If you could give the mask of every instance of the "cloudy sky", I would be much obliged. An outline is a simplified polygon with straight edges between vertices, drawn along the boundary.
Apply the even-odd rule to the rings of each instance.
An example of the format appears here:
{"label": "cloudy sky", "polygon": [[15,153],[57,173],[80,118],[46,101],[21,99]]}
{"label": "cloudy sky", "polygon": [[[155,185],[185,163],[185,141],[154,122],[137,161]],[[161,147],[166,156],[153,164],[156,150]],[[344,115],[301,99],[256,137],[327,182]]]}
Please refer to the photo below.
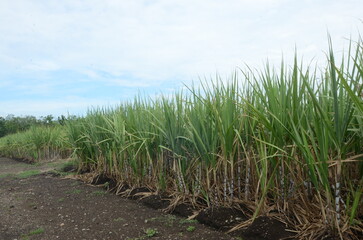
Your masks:
{"label": "cloudy sky", "polygon": [[338,52],[346,48],[349,36],[356,36],[363,27],[363,0],[302,0],[298,1],[286,0],[77,0],[0,0],[0,117],[9,114],[42,116],[50,114],[57,116],[64,114],[84,114],[89,106],[113,106],[123,101],[131,100],[138,94],[153,96],[161,94],[169,94],[200,78],[210,77],[218,73],[225,78],[238,67],[242,67],[246,64],[254,68],[259,68],[267,59],[274,64],[279,64],[282,54],[287,62],[291,60],[296,45],[298,54],[308,62],[313,59],[319,64],[324,62],[324,51],[328,50],[327,39],[327,30],[332,37],[334,49]]}

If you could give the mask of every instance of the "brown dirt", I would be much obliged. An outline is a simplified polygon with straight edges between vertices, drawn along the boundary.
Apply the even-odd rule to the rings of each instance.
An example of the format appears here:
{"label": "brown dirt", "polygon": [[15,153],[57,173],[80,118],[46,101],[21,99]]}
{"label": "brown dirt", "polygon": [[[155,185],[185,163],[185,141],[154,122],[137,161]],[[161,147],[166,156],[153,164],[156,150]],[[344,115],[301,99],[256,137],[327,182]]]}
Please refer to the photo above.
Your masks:
{"label": "brown dirt", "polygon": [[[243,232],[239,236],[234,237],[207,226],[194,221],[189,221],[178,216],[166,214],[156,209],[165,208],[169,201],[160,196],[154,195],[149,196],[149,201],[143,198],[136,201],[118,196],[107,192],[102,188],[87,184],[73,179],[57,177],[47,171],[62,163],[55,162],[51,164],[45,163],[34,166],[5,158],[0,158],[0,240],[32,240],[37,239],[42,240],[59,239],[63,240],[74,239],[130,239],[138,240],[145,239],[222,239],[267,239],[276,240],[286,236],[284,227],[273,221],[269,227],[269,218],[264,218],[261,223],[257,223]],[[205,210],[201,218],[204,223],[214,222],[207,217],[213,218],[219,222],[218,228],[226,229],[222,222],[225,218],[229,220],[228,224],[243,216],[235,212],[229,213],[230,210],[214,209],[213,211]],[[22,173],[36,170],[38,174],[33,176],[24,177]],[[152,234],[152,230],[156,230],[157,234]],[[147,236],[148,228],[150,236]],[[231,213],[234,217],[230,217]]]}
{"label": "brown dirt", "polygon": [[[22,172],[35,169],[40,170],[43,166],[32,166],[9,159],[1,158],[0,167],[0,239],[6,240],[21,239],[42,239],[46,240],[53,239],[148,239],[146,232],[148,228],[158,231],[151,239],[231,239],[230,236],[194,222],[186,222],[181,218],[148,208],[135,201],[126,199],[106,192],[102,189],[71,179],[56,177],[46,173],[26,178],[18,178],[14,176],[7,176],[3,174],[18,174]],[[31,231],[42,229],[41,233],[30,236]]]}

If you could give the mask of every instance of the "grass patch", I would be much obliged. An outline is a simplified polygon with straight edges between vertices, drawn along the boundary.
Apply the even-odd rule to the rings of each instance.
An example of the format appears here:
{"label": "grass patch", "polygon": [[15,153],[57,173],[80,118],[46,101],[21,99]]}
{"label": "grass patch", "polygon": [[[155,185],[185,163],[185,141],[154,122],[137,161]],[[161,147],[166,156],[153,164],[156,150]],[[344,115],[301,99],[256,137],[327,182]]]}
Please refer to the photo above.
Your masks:
{"label": "grass patch", "polygon": [[127,240],[142,240],[146,238],[151,238],[155,236],[158,232],[156,228],[146,228],[148,229],[144,230],[144,235],[143,235],[139,237],[131,238],[127,238]]}
{"label": "grass patch", "polygon": [[41,174],[41,171],[37,170],[27,170],[29,171],[25,171],[17,174],[16,177],[19,178],[26,178],[37,175]]}
{"label": "grass patch", "polygon": [[149,228],[145,230],[146,237],[150,238],[154,236],[159,232],[156,231],[158,230],[153,228]]}
{"label": "grass patch", "polygon": [[3,178],[9,177],[13,175],[13,174],[8,173],[6,174],[0,174],[0,179]]}
{"label": "grass patch", "polygon": [[186,230],[189,232],[194,232],[196,228],[195,226],[188,226]]}
{"label": "grass patch", "polygon": [[183,219],[178,222],[181,224],[193,224],[198,223],[198,221],[194,219],[188,220],[190,219]]}
{"label": "grass patch", "polygon": [[83,190],[76,189],[72,190],[66,191],[67,194],[80,194],[82,191]]}
{"label": "grass patch", "polygon": [[38,235],[43,233],[46,231],[42,228],[38,228],[38,229],[33,230],[26,234],[21,235],[22,240],[28,240],[30,236]]}
{"label": "grass patch", "polygon": [[106,192],[104,191],[98,190],[100,191],[95,191],[91,194],[98,196],[102,196],[106,194]]}

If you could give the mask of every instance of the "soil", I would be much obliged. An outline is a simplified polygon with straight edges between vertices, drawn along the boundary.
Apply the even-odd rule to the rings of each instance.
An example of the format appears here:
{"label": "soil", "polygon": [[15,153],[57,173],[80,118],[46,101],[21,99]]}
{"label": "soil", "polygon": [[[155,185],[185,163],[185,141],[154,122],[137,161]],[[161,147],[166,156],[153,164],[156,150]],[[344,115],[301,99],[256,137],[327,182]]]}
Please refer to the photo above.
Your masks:
{"label": "soil", "polygon": [[256,240],[275,239],[283,238],[287,238],[292,235],[288,232],[275,231],[275,229],[284,229],[285,225],[275,219],[270,218],[263,216],[256,219],[244,233],[244,236],[247,238]]}
{"label": "soil", "polygon": [[[284,225],[277,221],[267,217],[257,218],[251,226],[236,235],[229,235],[223,232],[246,217],[240,212],[226,208],[205,209],[197,216],[197,220],[191,221],[176,215],[167,214],[159,210],[167,208],[170,199],[155,195],[146,188],[136,189],[128,197],[121,197],[107,191],[96,185],[86,184],[77,180],[60,176],[51,170],[58,169],[64,162],[60,161],[33,165],[5,158],[0,158],[0,240],[17,240],[84,239],[96,240],[107,239],[127,239],[131,240],[152,239],[221,239],[266,240],[281,239],[288,236]],[[187,217],[192,211],[189,205],[181,204],[174,209],[174,213]],[[146,197],[139,197],[141,192],[147,192]],[[108,180],[98,179],[97,183]]]}
{"label": "soil", "polygon": [[221,207],[217,208],[208,208],[204,210],[199,213],[196,219],[201,223],[203,223],[211,226],[217,229],[223,230],[227,230],[239,223],[239,222],[248,220],[245,215],[241,212],[231,208]]}

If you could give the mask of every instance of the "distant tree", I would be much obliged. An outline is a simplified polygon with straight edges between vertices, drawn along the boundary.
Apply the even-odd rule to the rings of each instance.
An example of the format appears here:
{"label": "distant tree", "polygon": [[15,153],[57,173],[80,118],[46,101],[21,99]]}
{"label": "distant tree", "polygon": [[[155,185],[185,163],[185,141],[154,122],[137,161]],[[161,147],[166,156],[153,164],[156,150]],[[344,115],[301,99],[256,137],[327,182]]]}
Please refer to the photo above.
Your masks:
{"label": "distant tree", "polygon": [[36,117],[32,116],[16,116],[12,114],[10,114],[5,117],[6,118],[0,117],[0,137],[5,136],[5,135],[14,133],[27,130],[28,129],[32,126],[43,125],[48,124],[46,125],[53,124],[53,117],[54,116],[50,115],[47,116],[42,119],[37,119]]}
{"label": "distant tree", "polygon": [[52,124],[53,122],[54,117],[52,115],[48,115],[44,117],[41,117],[43,124],[48,125]]}
{"label": "distant tree", "polygon": [[78,119],[77,116],[71,115],[67,117],[63,115],[56,120],[54,118],[52,115],[48,115],[43,117],[37,118],[34,116],[16,116],[12,114],[10,114],[5,117],[6,118],[0,117],[0,137],[2,137],[8,134],[10,134],[26,130],[33,126],[46,125],[48,126],[51,125],[57,124],[64,125],[66,121],[69,121]]}
{"label": "distant tree", "polygon": [[57,120],[60,125],[65,125],[65,123],[67,119],[64,115],[61,115],[60,118],[59,116]]}
{"label": "distant tree", "polygon": [[2,137],[6,135],[6,133],[5,122],[6,122],[5,118],[1,117],[0,118],[0,137]]}

